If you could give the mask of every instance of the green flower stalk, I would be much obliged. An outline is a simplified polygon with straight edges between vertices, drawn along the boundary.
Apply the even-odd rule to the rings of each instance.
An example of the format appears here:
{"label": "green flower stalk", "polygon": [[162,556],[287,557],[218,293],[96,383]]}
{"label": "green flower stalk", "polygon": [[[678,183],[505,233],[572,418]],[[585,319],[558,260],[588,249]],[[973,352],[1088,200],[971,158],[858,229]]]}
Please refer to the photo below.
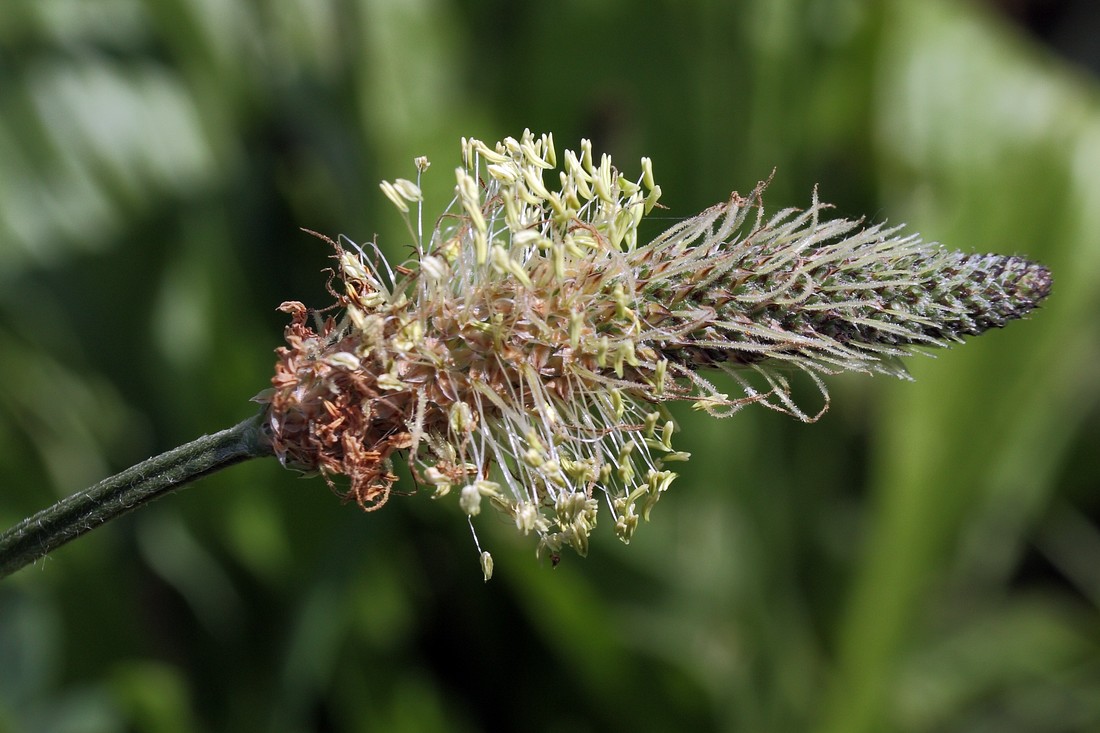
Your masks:
{"label": "green flower stalk", "polygon": [[[311,328],[308,308],[294,301],[281,306],[292,317],[271,390],[263,395],[273,451],[286,466],[349,478],[346,496],[370,511],[384,505],[394,485],[393,461],[403,455],[416,482],[441,497],[454,493],[471,526],[485,504],[507,516],[521,533],[537,536],[537,552],[557,562],[564,546],[585,556],[602,505],[620,540],[628,541],[676,477],[671,467],[690,456],[672,446],[675,425],[663,405],[679,399],[720,418],[755,402],[812,422],[829,404],[820,375],[849,370],[907,376],[899,358],[917,346],[944,346],[1027,314],[1050,292],[1050,274],[1045,268],[1017,257],[953,253],[893,227],[823,217],[828,208],[814,197],[809,210],[763,215],[763,185],[679,223],[649,243],[639,242],[638,226],[661,197],[648,158],[634,181],[617,172],[606,154],[596,163],[588,140],[558,164],[552,136],[526,134],[492,146],[464,139],[453,201],[433,225],[425,228],[420,184],[405,179],[381,184],[384,192],[407,220],[416,257],[392,269],[374,247],[368,251],[347,240],[333,241],[342,287],[334,293],[341,314]],[[792,367],[809,375],[827,398],[820,412],[810,416],[793,402],[787,373]],[[728,372],[743,392],[731,398],[699,374],[709,367]],[[491,575],[491,555],[481,552],[484,576]]]}
{"label": "green flower stalk", "polygon": [[[690,457],[672,445],[676,428],[665,403],[683,400],[718,418],[755,403],[810,422],[829,406],[823,376],[847,370],[907,377],[900,358],[920,347],[942,347],[1027,315],[1050,293],[1049,270],[1019,257],[954,253],[897,228],[827,217],[828,207],[813,197],[810,208],[764,215],[763,185],[676,224],[651,242],[639,240],[639,223],[658,206],[661,190],[645,157],[636,179],[624,177],[605,154],[597,163],[588,140],[558,160],[552,136],[525,134],[493,145],[464,138],[454,197],[440,216],[426,222],[419,180],[430,164],[416,159],[417,179],[382,183],[383,192],[404,216],[416,251],[411,260],[392,267],[374,245],[363,248],[344,238],[331,242],[337,263],[334,307],[315,312],[295,301],[280,306],[291,317],[270,388],[256,398],[264,407],[256,420],[165,454],[157,464],[158,485],[146,486],[140,465],[29,519],[0,536],[0,575],[11,572],[72,537],[126,510],[202,474],[246,458],[274,454],[287,467],[320,475],[347,498],[369,511],[384,506],[396,484],[395,461],[406,462],[415,482],[438,498],[454,496],[472,531],[486,580],[492,573],[492,556],[481,549],[474,522],[486,506],[503,514],[556,565],[565,546],[584,556],[601,513],[626,543],[676,478],[674,466]],[[791,398],[790,373],[807,373],[825,397],[819,412],[806,412]],[[732,376],[741,393],[723,394],[700,373],[714,368]]]}

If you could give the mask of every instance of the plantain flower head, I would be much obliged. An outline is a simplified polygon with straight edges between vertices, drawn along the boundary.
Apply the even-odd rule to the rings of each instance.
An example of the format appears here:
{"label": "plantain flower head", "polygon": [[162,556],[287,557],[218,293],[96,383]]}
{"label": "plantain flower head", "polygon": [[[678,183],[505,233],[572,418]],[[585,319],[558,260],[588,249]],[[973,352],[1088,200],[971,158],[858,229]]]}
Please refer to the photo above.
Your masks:
{"label": "plantain flower head", "polygon": [[[907,376],[900,359],[914,347],[943,347],[1025,315],[1049,294],[1051,279],[1046,268],[1017,257],[955,253],[897,228],[826,217],[828,207],[813,197],[808,210],[787,209],[766,217],[761,199],[765,184],[678,223],[650,242],[639,240],[639,224],[662,196],[649,160],[643,157],[637,177],[627,178],[585,140],[559,160],[552,136],[527,133],[492,145],[464,138],[451,204],[427,226],[419,181],[429,162],[416,159],[417,180],[398,179],[380,186],[408,224],[416,254],[407,262],[391,266],[376,247],[331,240],[337,263],[336,308],[315,314],[296,301],[280,306],[291,318],[266,402],[271,445],[285,466],[347,479],[345,495],[368,511],[382,507],[395,487],[394,460],[406,460],[415,482],[437,497],[453,496],[472,527],[485,508],[502,513],[556,564],[565,546],[584,556],[600,515],[626,543],[675,479],[674,466],[690,457],[672,444],[676,426],[664,405],[681,400],[719,418],[755,403],[813,422],[829,405],[821,376],[849,370]],[[793,402],[788,374],[793,370],[808,374],[826,397],[822,410],[810,415]],[[729,373],[742,392],[732,396],[722,393],[699,372],[713,369]],[[487,580],[493,565],[473,532]]]}

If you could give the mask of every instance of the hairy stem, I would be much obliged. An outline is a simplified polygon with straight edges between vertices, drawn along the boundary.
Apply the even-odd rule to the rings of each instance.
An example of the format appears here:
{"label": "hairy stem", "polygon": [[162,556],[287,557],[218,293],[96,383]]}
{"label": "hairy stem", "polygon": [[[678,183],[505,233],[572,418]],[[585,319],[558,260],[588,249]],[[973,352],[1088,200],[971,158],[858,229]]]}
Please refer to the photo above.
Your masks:
{"label": "hairy stem", "polygon": [[129,511],[206,475],[251,458],[272,455],[272,448],[262,433],[262,413],[220,432],[201,437],[189,443],[153,457],[66,498],[15,525],[0,536],[0,579],[41,558],[64,544]]}

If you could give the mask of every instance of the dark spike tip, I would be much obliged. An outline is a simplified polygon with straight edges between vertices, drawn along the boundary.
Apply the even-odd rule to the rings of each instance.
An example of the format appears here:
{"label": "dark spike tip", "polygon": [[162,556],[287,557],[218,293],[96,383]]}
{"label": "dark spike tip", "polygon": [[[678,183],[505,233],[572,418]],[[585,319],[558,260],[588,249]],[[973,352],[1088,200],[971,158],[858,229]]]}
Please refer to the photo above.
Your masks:
{"label": "dark spike tip", "polygon": [[1037,307],[1050,294],[1052,286],[1052,275],[1049,269],[1043,265],[1027,260],[1015,258],[1020,264],[1022,271],[1015,284],[1015,295],[1028,303],[1029,308]]}

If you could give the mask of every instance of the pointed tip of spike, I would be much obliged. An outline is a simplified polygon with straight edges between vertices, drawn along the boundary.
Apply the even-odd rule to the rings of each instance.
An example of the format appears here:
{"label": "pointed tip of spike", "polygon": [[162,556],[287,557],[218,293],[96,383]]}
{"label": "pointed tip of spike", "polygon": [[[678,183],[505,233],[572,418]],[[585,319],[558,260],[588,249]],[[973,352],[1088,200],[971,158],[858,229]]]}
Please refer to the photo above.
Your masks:
{"label": "pointed tip of spike", "polygon": [[1053,282],[1052,272],[1047,267],[1041,264],[1025,260],[1024,272],[1017,282],[1017,293],[1023,298],[1031,302],[1031,308],[1036,307],[1050,295]]}

